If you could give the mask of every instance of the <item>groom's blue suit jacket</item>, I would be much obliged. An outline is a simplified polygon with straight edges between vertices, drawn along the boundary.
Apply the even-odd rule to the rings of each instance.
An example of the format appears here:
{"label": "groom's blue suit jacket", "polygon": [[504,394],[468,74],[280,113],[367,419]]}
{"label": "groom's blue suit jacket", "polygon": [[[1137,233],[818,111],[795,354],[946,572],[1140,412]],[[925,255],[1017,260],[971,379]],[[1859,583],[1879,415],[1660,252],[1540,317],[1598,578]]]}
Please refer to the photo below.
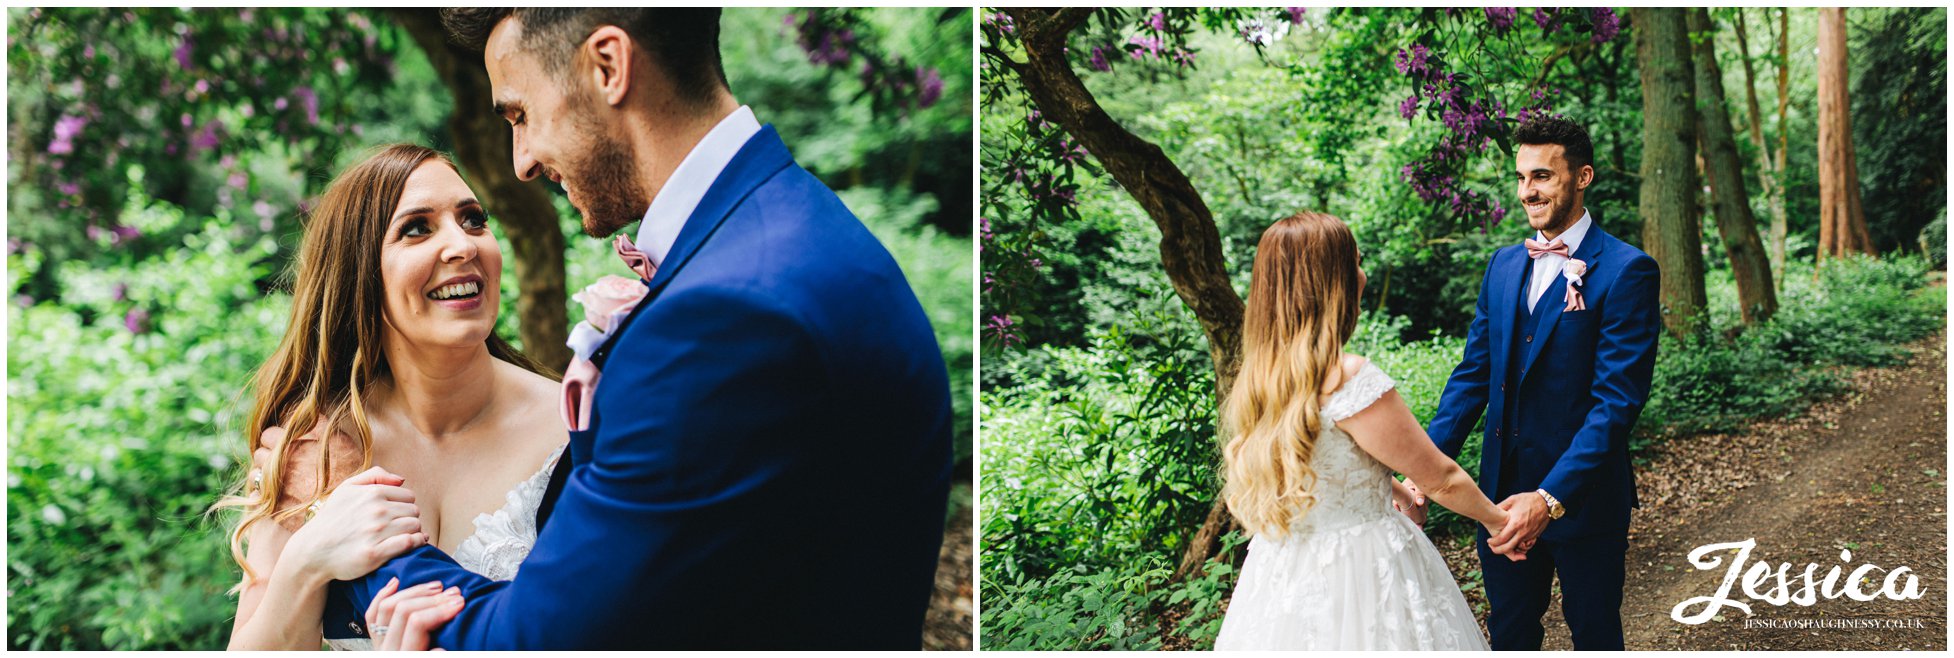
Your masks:
{"label": "groom's blue suit jacket", "polygon": [[713,183],[649,284],[649,294],[593,358],[601,367],[589,431],[572,432],[569,456],[575,461],[532,551],[512,581],[494,582],[464,570],[437,549],[422,547],[390,562],[362,581],[335,584],[327,634],[342,636],[389,578],[399,577],[403,587],[431,580],[461,587],[468,605],[434,639],[441,648],[657,649],[690,648],[917,649],[944,526],[951,458],[951,411],[946,369],[931,326],[896,262],[828,188],[794,162],[773,128],[756,133]]}
{"label": "groom's blue suit jacket", "polygon": [[1458,456],[1475,424],[1485,415],[1479,486],[1495,503],[1515,494],[1544,488],[1564,504],[1565,517],[1551,522],[1540,537],[1547,540],[1565,540],[1598,534],[1625,534],[1637,499],[1628,448],[1629,433],[1649,395],[1661,321],[1658,299],[1660,273],[1652,257],[1602,231],[1596,221],[1572,257],[1589,265],[1579,290],[1585,298],[1586,310],[1564,311],[1565,276],[1556,278],[1530,313],[1525,300],[1531,261],[1523,244],[1502,248],[1494,254],[1484,277],[1462,359],[1446,385],[1428,433],[1445,454]]}

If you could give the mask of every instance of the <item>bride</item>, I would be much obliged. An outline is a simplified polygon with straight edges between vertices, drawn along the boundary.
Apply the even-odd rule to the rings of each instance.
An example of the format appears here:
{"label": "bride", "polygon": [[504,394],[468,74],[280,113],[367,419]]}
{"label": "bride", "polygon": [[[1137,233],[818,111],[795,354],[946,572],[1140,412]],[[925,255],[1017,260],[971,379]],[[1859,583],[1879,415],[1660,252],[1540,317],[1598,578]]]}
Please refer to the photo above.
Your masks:
{"label": "bride", "polygon": [[1507,515],[1484,496],[1466,472],[1433,445],[1384,372],[1361,357],[1341,352],[1356,327],[1359,295],[1365,282],[1353,233],[1335,216],[1306,212],[1277,222],[1263,233],[1256,254],[1243,334],[1244,360],[1222,415],[1233,438],[1225,445],[1225,501],[1234,518],[1254,535],[1215,648],[1222,650],[1379,649],[1487,649],[1487,643],[1443,559],[1415,523],[1394,508],[1394,499],[1408,501],[1411,493],[1390,474],[1403,472],[1434,500],[1484,525],[1496,535]]}
{"label": "bride", "polygon": [[[330,185],[308,220],[296,266],[290,328],[255,380],[255,401],[247,432],[252,441],[252,465],[239,491],[217,505],[243,510],[231,537],[231,550],[244,572],[230,649],[319,649],[328,582],[362,577],[392,557],[431,543],[471,570],[494,579],[511,579],[535,539],[534,516],[554,464],[568,439],[557,405],[561,393],[553,376],[495,335],[502,259],[482,208],[450,160],[426,147],[393,144],[346,170]],[[436,584],[402,589],[374,605],[426,611],[429,619],[444,622],[460,610],[459,595]],[[400,631],[390,638],[368,610],[371,635],[384,649],[399,645]],[[336,649],[373,648],[363,639],[328,641]],[[318,428],[288,439],[280,427]]]}

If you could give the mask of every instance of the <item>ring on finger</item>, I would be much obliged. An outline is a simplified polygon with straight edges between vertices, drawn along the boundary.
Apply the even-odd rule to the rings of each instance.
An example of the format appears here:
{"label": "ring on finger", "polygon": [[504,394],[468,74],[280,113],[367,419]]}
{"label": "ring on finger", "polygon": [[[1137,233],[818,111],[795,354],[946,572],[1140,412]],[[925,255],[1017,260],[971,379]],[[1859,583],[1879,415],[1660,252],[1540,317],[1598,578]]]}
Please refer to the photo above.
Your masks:
{"label": "ring on finger", "polygon": [[378,638],[388,632],[390,626],[382,625],[378,625],[370,627],[371,634],[374,638]]}

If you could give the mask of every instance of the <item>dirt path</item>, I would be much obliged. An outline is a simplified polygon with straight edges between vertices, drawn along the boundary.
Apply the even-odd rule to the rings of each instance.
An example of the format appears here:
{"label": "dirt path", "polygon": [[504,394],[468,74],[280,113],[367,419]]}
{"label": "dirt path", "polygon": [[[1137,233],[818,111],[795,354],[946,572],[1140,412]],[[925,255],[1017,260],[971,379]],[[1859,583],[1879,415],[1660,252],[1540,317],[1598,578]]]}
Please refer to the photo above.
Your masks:
{"label": "dirt path", "polygon": [[[1627,648],[1703,650],[1894,649],[1943,650],[1947,647],[1946,356],[1943,336],[1916,343],[1913,358],[1895,367],[1862,370],[1850,376],[1850,393],[1817,405],[1796,419],[1758,422],[1739,434],[1704,435],[1670,440],[1651,451],[1636,473],[1644,502],[1632,521],[1624,617]],[[1671,609],[1689,598],[1715,594],[1724,575],[1723,569],[1699,570],[1685,556],[1698,546],[1748,540],[1758,542],[1747,563],[1791,564],[1792,591],[1800,589],[1806,564],[1816,564],[1820,581],[1836,565],[1846,574],[1866,563],[1893,570],[1904,565],[1917,575],[1925,597],[1906,601],[1837,599],[1806,607],[1750,602],[1740,580],[1729,597],[1752,604],[1752,616],[1726,606],[1720,619],[1689,626],[1672,620]],[[1573,648],[1557,601],[1546,618],[1548,650]],[[1448,547],[1447,556],[1458,575],[1479,568],[1469,547]],[[1885,572],[1875,572],[1866,591],[1877,591]],[[1469,590],[1483,621],[1483,595]],[[1841,562],[1841,550],[1851,550],[1851,562]],[[1819,626],[1844,621],[1857,627]],[[1733,552],[1723,551],[1724,568]]]}
{"label": "dirt path", "polygon": [[930,650],[968,651],[972,649],[973,595],[973,520],[971,506],[962,505],[947,525],[940,556],[935,588],[925,622],[923,649]]}

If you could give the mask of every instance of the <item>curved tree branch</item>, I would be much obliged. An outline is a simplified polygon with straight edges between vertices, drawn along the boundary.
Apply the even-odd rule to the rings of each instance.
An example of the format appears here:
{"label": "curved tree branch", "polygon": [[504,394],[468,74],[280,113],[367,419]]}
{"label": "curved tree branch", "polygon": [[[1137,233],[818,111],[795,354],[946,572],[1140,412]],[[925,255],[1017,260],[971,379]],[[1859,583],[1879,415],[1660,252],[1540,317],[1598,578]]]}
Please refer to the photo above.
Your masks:
{"label": "curved tree branch", "polygon": [[[1224,401],[1240,364],[1241,329],[1245,305],[1230,283],[1218,229],[1212,214],[1190,179],[1158,146],[1128,131],[1103,109],[1073,70],[1067,58],[1067,36],[1092,16],[1093,9],[1069,8],[1056,10],[1005,9],[1017,25],[1027,60],[1014,69],[1028,96],[1046,118],[1057,123],[1082,144],[1153,219],[1161,232],[1160,251],[1162,264],[1179,297],[1194,312],[1207,337],[1216,377],[1216,402]],[[1186,551],[1176,577],[1191,573],[1207,560],[1228,525],[1228,516],[1218,500]]]}

